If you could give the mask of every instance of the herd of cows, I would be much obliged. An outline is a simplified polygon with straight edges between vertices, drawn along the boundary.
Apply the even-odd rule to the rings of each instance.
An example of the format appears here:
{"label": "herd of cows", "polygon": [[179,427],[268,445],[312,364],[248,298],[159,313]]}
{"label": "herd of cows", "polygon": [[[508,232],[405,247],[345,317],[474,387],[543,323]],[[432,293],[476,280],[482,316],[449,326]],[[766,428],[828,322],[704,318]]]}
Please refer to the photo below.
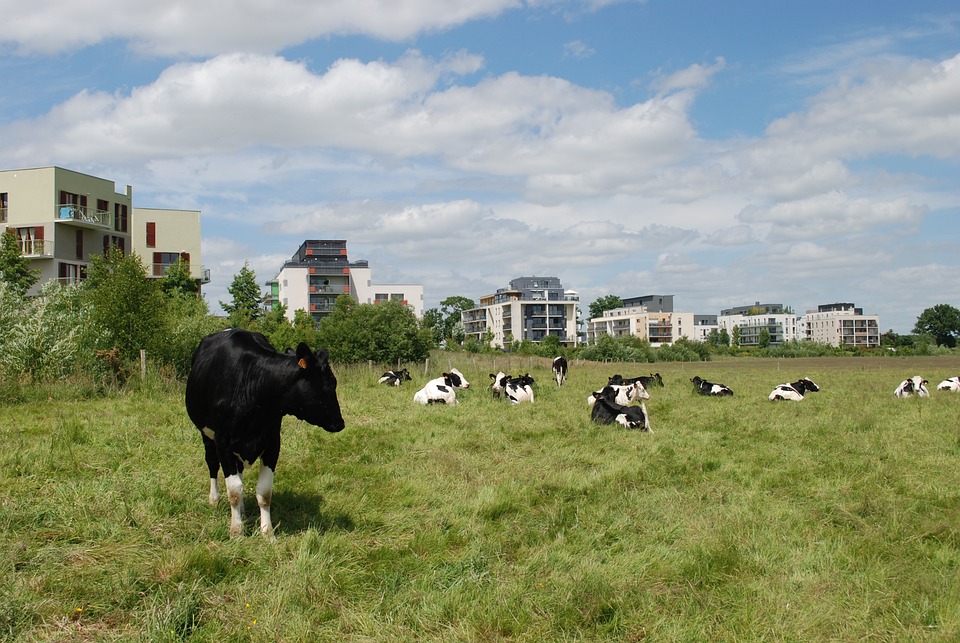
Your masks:
{"label": "herd of cows", "polygon": [[[334,433],[345,427],[336,392],[337,384],[326,350],[313,351],[304,343],[283,352],[277,351],[262,334],[238,329],[227,329],[204,337],[194,354],[186,388],[186,409],[189,417],[201,434],[210,478],[209,503],[219,503],[218,473],[222,468],[231,515],[229,529],[233,537],[242,534],[243,506],[242,471],[258,459],[262,462],[256,487],[261,533],[272,538],[273,528],[270,510],[274,475],[280,451],[280,429],[283,416],[290,415]],[[664,385],[659,372],[627,379],[618,374],[610,377],[606,385],[587,396],[593,423],[615,424],[652,433],[644,400],[651,398],[646,388]],[[419,404],[457,404],[456,390],[471,387],[461,371],[452,368],[417,391],[412,399]],[[528,374],[514,377],[501,372],[490,375],[492,396],[517,404],[534,401],[533,378]],[[776,386],[769,396],[770,400],[802,401],[806,394],[821,390],[811,379],[805,378]],[[896,397],[929,397],[926,380],[916,375],[901,382],[894,393]],[[731,388],[696,376],[690,379],[697,394],[708,396],[733,396]],[[412,379],[406,369],[386,371],[378,382],[394,387]],[[569,366],[564,356],[553,359],[552,369],[557,386],[564,385]],[[960,392],[960,376],[942,381],[936,389]]]}

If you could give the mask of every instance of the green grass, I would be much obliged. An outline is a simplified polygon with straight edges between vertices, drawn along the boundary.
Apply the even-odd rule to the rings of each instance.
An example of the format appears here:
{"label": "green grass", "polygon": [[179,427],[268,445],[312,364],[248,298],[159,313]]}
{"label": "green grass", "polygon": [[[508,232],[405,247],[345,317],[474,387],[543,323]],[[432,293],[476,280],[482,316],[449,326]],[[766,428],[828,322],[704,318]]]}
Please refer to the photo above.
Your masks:
{"label": "green grass", "polygon": [[[287,417],[273,501],[276,543],[257,536],[254,471],[246,473],[247,536],[230,539],[227,506],[207,506],[207,477],[199,435],[186,418],[179,385],[150,380],[137,389],[107,396],[24,389],[0,408],[0,569],[0,637],[20,641],[490,641],[957,640],[960,626],[960,395],[933,391],[930,400],[896,400],[891,393],[903,378],[918,373],[935,383],[960,371],[957,358],[734,360],[695,364],[574,364],[562,390],[550,380],[547,359],[443,354],[399,390],[376,385],[381,367],[352,366],[336,368],[346,430],[334,435]],[[667,386],[650,391],[651,434],[591,424],[585,397],[616,371],[630,377],[658,370]],[[451,365],[461,369],[473,385],[456,407],[419,407],[411,401],[416,388]],[[490,398],[487,374],[501,369],[537,377],[536,404],[515,406]],[[774,385],[808,375],[824,389],[799,403],[771,403],[765,398]],[[688,382],[694,374],[727,384],[737,393],[732,399],[701,398]]]}

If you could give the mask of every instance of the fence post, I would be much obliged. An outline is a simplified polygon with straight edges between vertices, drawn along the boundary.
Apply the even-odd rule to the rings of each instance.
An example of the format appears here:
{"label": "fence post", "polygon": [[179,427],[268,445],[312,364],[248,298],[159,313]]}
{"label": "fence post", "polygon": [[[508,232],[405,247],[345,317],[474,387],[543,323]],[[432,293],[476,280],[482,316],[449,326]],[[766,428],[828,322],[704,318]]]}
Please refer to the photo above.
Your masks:
{"label": "fence post", "polygon": [[146,373],[146,353],[145,349],[140,349],[140,363],[141,377],[145,379]]}

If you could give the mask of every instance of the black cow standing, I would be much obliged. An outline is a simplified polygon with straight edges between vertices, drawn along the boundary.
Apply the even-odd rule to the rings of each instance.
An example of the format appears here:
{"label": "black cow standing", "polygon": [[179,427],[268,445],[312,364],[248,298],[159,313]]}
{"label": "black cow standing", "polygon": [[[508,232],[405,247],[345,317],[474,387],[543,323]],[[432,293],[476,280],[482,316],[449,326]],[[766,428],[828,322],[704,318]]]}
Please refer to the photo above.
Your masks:
{"label": "black cow standing", "polygon": [[218,471],[222,468],[231,511],[230,534],[237,537],[242,531],[243,503],[242,472],[259,458],[261,463],[256,492],[260,513],[260,532],[272,538],[273,527],[270,512],[274,472],[279,458],[281,421],[284,415],[291,415],[332,432],[341,431],[345,426],[336,393],[337,383],[324,349],[314,352],[302,341],[292,355],[276,351],[262,334],[236,329],[229,329],[209,335],[203,339],[194,354],[186,388],[186,409],[191,420],[201,432],[210,476],[209,502],[216,505],[220,497],[217,479]]}

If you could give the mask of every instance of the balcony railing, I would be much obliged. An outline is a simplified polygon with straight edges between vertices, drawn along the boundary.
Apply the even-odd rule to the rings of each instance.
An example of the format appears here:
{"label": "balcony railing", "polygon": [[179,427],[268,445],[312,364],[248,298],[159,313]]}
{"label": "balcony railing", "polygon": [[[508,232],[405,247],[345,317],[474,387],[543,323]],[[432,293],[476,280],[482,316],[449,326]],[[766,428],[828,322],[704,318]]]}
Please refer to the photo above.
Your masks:
{"label": "balcony railing", "polygon": [[53,243],[43,239],[18,239],[18,243],[21,255],[25,257],[47,257],[52,256]]}
{"label": "balcony railing", "polygon": [[77,223],[82,223],[105,227],[111,227],[111,221],[110,213],[104,210],[100,210],[86,206],[67,204],[56,206],[55,212],[55,216],[58,221],[69,221]]}
{"label": "balcony railing", "polygon": [[[157,277],[162,277],[177,263],[153,263],[148,266],[149,272],[148,276]],[[201,265],[200,270],[201,277],[199,279],[202,284],[210,283],[211,277],[210,269],[205,268]],[[192,265],[189,268],[191,276],[194,272],[194,269]]]}

